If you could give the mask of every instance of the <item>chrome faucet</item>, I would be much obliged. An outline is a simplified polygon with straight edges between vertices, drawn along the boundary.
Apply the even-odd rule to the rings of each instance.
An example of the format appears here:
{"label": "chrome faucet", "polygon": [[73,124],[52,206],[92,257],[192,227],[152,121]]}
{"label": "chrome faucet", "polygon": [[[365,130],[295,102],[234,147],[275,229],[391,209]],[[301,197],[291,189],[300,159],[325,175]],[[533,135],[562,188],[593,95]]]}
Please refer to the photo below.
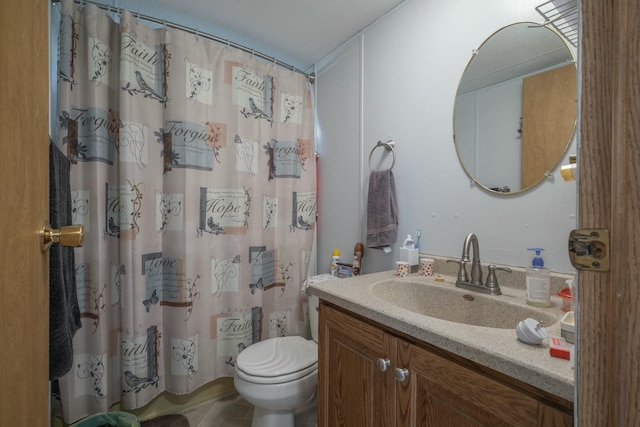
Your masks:
{"label": "chrome faucet", "polygon": [[[469,233],[465,239],[463,246],[462,256],[459,261],[451,260],[447,262],[455,262],[459,264],[459,268],[455,286],[461,288],[477,292],[486,293],[492,295],[500,295],[502,294],[495,275],[495,270],[498,269],[511,272],[510,268],[502,267],[497,267],[493,265],[489,266],[489,274],[486,285],[483,282],[483,274],[480,259],[478,237],[473,233]],[[468,276],[466,266],[470,261],[472,265],[471,270],[471,277]],[[470,249],[473,249],[473,258],[470,258]]]}
{"label": "chrome faucet", "polygon": [[462,257],[461,261],[464,261],[466,263],[470,262],[469,253],[471,246],[473,250],[473,254],[471,274],[471,279],[470,283],[473,285],[483,286],[482,276],[483,276],[480,260],[479,247],[479,243],[477,237],[474,233],[469,233],[465,239],[463,247]]}

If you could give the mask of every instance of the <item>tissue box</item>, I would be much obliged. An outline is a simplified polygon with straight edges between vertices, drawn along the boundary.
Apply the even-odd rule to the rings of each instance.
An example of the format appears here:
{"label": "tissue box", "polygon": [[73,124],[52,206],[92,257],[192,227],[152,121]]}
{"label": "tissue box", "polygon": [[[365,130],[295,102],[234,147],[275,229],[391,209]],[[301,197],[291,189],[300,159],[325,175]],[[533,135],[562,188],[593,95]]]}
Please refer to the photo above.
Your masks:
{"label": "tissue box", "polygon": [[341,263],[337,263],[338,268],[337,271],[337,277],[341,278],[345,278],[352,277],[353,273],[353,265],[351,264]]}
{"label": "tissue box", "polygon": [[409,262],[410,267],[409,272],[412,273],[417,273],[419,269],[419,249],[413,249],[399,248],[400,253],[399,260]]}

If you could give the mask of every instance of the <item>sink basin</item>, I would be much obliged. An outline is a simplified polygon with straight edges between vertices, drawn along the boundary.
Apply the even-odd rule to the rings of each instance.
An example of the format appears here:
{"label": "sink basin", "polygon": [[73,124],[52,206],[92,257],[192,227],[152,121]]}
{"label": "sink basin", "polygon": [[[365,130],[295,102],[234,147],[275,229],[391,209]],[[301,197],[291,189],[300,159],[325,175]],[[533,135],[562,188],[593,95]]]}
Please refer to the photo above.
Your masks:
{"label": "sink basin", "polygon": [[418,282],[391,280],[386,280],[373,284],[372,293],[377,297],[397,307],[430,317],[463,324],[493,328],[512,329],[516,327],[519,321],[529,318],[543,321],[545,326],[550,326],[558,322],[560,314],[556,317],[542,310],[515,303],[509,300],[509,296],[489,296],[453,287],[444,287]]}

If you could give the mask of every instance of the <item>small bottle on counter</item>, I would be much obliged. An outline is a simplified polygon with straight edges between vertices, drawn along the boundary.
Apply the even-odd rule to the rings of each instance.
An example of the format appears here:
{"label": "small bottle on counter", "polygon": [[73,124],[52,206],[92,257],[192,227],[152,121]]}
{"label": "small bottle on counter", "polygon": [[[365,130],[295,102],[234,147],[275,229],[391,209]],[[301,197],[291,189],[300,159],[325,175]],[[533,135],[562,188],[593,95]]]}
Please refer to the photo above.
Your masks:
{"label": "small bottle on counter", "polygon": [[361,269],[361,265],[364,249],[364,245],[361,243],[357,243],[354,248],[353,274],[355,276],[361,275],[360,274]]}
{"label": "small bottle on counter", "polygon": [[331,264],[331,270],[330,272],[332,276],[336,276],[337,277],[338,268],[338,264],[340,260],[340,250],[338,249],[334,249],[333,252]]}

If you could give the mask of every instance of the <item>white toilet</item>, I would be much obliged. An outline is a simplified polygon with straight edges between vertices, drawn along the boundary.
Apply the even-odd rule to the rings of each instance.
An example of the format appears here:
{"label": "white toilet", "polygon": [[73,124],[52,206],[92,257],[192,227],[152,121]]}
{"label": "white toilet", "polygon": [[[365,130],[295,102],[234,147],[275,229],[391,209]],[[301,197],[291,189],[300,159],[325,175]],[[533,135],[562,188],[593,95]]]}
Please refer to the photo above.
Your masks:
{"label": "white toilet", "polygon": [[252,427],[294,427],[294,414],[299,410],[313,403],[317,397],[318,327],[318,297],[309,295],[309,311],[312,340],[307,340],[300,336],[290,336],[268,339],[249,346],[237,356],[234,383],[237,393],[254,406]]}

